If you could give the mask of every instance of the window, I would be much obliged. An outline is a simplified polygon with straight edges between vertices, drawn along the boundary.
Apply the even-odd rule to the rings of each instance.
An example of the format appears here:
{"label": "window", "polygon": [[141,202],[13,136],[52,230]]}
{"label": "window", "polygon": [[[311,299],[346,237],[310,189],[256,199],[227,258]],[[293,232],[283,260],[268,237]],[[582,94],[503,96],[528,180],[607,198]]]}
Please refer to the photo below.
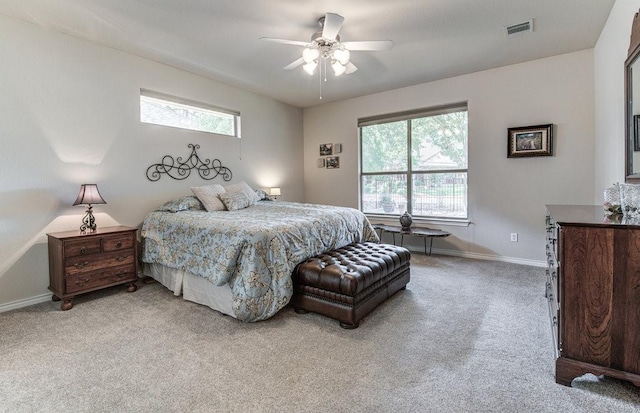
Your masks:
{"label": "window", "polygon": [[239,112],[218,108],[203,103],[195,102],[147,90],[140,89],[140,118],[141,122],[159,125],[199,131],[236,137],[240,138],[240,116]]}
{"label": "window", "polygon": [[457,219],[467,219],[467,177],[468,173],[467,152],[468,120],[466,103],[411,112],[359,119],[359,129],[361,154],[360,177],[360,208],[365,213],[385,215],[398,215],[407,211],[415,217]]}

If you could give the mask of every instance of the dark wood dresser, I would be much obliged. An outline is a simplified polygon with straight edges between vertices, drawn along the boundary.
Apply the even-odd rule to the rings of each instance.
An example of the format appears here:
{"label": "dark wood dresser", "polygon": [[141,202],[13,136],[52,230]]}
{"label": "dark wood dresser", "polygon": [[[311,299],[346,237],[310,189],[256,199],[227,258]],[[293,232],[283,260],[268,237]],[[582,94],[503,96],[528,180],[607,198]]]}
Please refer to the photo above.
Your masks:
{"label": "dark wood dresser", "polygon": [[570,387],[573,379],[587,373],[609,376],[630,381],[640,387],[640,225],[625,224],[623,220],[606,218],[602,206],[561,205],[547,205],[547,292],[553,333],[556,349],[556,382]]}
{"label": "dark wood dresser", "polygon": [[129,283],[127,291],[131,292],[136,291],[137,267],[136,228],[121,226],[98,228],[95,232],[89,232],[82,234],[79,230],[46,234],[48,238],[49,271],[50,281],[49,289],[53,292],[53,301],[63,300],[60,310],[70,310],[73,306],[73,298],[77,295],[120,284]]}

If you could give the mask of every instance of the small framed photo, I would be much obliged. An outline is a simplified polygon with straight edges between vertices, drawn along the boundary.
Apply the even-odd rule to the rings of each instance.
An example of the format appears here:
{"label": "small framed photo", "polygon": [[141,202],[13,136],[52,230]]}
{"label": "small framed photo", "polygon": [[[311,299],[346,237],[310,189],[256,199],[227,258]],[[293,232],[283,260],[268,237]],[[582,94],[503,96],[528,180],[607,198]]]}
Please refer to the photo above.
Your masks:
{"label": "small framed photo", "polygon": [[334,154],[338,154],[342,152],[342,144],[340,143],[335,143],[333,147],[333,152]]}
{"label": "small framed photo", "polygon": [[327,157],[326,160],[326,168],[329,169],[336,169],[340,167],[339,159],[340,158],[336,156],[334,157]]}
{"label": "small framed photo", "polygon": [[333,154],[332,150],[332,146],[334,146],[330,143],[325,143],[327,144],[320,144],[320,156],[324,156],[331,155]]}
{"label": "small framed photo", "polygon": [[325,158],[318,158],[317,163],[317,167],[320,168],[324,168],[325,166]]}
{"label": "small framed photo", "polygon": [[634,143],[634,151],[640,151],[640,115],[634,115],[633,118]]}
{"label": "small framed photo", "polygon": [[545,156],[552,156],[553,140],[553,124],[529,126],[524,127],[508,128],[508,157],[522,157]]}

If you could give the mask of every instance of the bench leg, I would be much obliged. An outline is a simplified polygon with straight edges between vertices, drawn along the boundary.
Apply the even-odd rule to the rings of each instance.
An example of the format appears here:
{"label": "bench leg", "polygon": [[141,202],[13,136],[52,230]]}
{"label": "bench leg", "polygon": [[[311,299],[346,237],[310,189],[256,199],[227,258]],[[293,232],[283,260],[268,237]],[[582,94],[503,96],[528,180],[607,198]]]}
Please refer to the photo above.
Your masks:
{"label": "bench leg", "polygon": [[354,329],[358,328],[359,324],[359,322],[354,325],[348,324],[347,324],[340,322],[340,326],[344,329]]}

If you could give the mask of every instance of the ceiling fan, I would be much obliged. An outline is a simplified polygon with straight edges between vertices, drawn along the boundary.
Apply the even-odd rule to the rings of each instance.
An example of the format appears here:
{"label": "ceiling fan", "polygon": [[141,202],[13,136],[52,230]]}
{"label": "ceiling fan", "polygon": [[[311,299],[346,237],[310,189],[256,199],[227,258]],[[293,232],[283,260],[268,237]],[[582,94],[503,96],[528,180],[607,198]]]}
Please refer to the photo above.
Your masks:
{"label": "ceiling fan", "polygon": [[393,42],[389,40],[375,41],[363,41],[341,42],[339,33],[345,18],[335,13],[327,13],[317,21],[321,29],[312,35],[309,42],[263,37],[259,39],[273,42],[304,47],[301,57],[283,68],[287,70],[291,70],[302,65],[305,72],[312,76],[319,63],[324,63],[326,72],[326,62],[330,64],[336,76],[352,73],[359,69],[350,61],[350,51],[377,51],[390,50],[393,46]]}

